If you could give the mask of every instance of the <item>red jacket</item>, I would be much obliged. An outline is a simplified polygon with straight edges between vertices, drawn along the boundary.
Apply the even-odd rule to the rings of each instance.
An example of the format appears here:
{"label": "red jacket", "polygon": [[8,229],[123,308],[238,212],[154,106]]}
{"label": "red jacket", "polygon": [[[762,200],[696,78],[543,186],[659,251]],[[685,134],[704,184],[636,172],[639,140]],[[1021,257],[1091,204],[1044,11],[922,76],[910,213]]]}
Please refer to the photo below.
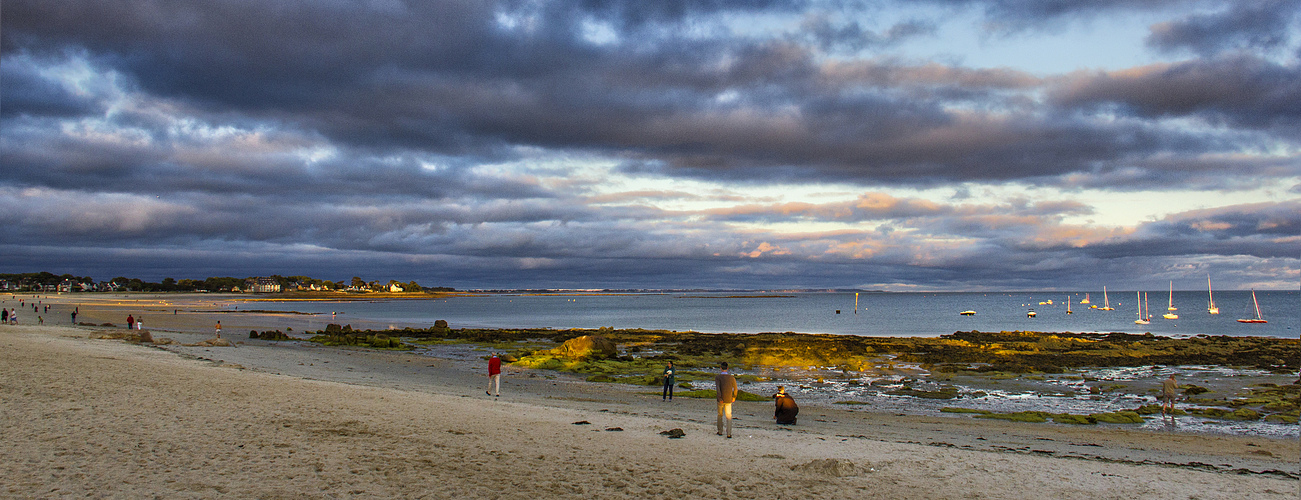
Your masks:
{"label": "red jacket", "polygon": [[496,375],[501,373],[501,362],[500,358],[496,356],[492,356],[489,361],[489,375]]}

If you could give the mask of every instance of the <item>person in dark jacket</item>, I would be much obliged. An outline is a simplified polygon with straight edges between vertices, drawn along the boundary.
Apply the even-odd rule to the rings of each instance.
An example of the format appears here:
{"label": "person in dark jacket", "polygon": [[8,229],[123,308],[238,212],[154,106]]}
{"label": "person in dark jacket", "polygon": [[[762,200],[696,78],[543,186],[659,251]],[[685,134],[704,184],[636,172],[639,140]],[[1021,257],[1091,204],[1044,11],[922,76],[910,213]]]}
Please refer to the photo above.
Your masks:
{"label": "person in dark jacket", "polygon": [[783,386],[778,386],[778,392],[772,396],[775,401],[775,412],[774,417],[777,424],[790,425],[796,424],[799,408],[793,398],[786,393]]}
{"label": "person in dark jacket", "polygon": [[673,390],[675,383],[675,370],[672,361],[669,361],[663,372],[663,382],[662,401],[665,400],[671,401],[673,396]]}

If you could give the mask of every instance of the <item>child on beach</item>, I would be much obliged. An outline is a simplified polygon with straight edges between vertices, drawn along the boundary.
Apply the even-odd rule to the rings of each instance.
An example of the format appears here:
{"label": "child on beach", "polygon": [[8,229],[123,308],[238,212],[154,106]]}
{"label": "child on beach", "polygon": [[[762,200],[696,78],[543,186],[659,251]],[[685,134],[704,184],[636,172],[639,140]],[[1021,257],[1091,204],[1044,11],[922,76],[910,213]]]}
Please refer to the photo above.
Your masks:
{"label": "child on beach", "polygon": [[217,321],[215,328],[216,336],[217,338],[221,338],[221,333],[222,329],[220,321]]}

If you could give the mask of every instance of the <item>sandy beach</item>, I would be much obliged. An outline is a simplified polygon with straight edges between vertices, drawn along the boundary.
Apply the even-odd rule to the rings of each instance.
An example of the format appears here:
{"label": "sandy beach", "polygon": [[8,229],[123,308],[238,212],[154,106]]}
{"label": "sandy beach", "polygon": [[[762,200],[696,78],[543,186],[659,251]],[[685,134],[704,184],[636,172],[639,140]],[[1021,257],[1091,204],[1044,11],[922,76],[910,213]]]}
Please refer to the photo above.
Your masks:
{"label": "sandy beach", "polygon": [[[220,317],[235,347],[148,346],[89,337],[122,328],[72,326],[66,312],[74,303],[59,297],[41,300],[53,306],[44,326],[33,325],[30,311],[19,326],[0,326],[0,413],[3,417],[3,496],[17,498],[105,497],[218,498],[469,497],[664,498],[1298,498],[1301,452],[1296,440],[1133,430],[1102,425],[1088,427],[904,415],[806,406],[796,427],[779,427],[771,422],[771,403],[736,403],[735,439],[715,436],[713,401],[680,398],[664,403],[646,387],[590,383],[561,374],[508,367],[501,399],[485,396],[481,352],[470,347],[438,357],[247,340],[247,329],[305,328],[316,319],[277,314],[203,313],[201,297],[179,306],[172,298],[78,298],[79,323],[121,323],[126,311],[143,311],[152,335],[190,344],[212,337],[210,324]],[[660,432],[680,428],[686,436],[673,440]]]}

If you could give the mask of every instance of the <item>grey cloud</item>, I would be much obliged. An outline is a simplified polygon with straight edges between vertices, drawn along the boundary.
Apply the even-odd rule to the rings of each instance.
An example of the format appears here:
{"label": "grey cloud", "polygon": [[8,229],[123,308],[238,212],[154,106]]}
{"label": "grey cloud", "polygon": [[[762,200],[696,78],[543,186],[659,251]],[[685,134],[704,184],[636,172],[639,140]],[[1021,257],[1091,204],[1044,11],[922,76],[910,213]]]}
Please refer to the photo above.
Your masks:
{"label": "grey cloud", "polygon": [[840,24],[835,23],[832,15],[823,13],[807,16],[801,24],[802,33],[809,37],[822,50],[828,52],[845,52],[852,53],[869,48],[890,46],[908,38],[934,34],[938,28],[929,21],[915,20],[899,23],[880,33],[865,28],[856,21],[850,21]]}
{"label": "grey cloud", "polygon": [[1165,51],[1188,49],[1198,54],[1211,55],[1225,50],[1242,49],[1266,51],[1286,46],[1301,12],[1301,0],[1265,0],[1258,1],[1226,3],[1223,10],[1209,14],[1192,14],[1177,20],[1159,23],[1152,26],[1147,41],[1149,45]]}
{"label": "grey cloud", "polygon": [[1295,63],[1283,65],[1247,55],[1235,55],[1206,60],[1194,60],[1168,65],[1156,65],[1122,72],[1104,73],[1081,73],[1069,76],[1057,84],[1051,94],[1051,99],[1060,106],[1091,108],[1115,106],[1127,113],[1142,117],[1195,116],[1212,123],[1257,128],[1277,127],[1295,139],[1301,124],[1301,69]]}

